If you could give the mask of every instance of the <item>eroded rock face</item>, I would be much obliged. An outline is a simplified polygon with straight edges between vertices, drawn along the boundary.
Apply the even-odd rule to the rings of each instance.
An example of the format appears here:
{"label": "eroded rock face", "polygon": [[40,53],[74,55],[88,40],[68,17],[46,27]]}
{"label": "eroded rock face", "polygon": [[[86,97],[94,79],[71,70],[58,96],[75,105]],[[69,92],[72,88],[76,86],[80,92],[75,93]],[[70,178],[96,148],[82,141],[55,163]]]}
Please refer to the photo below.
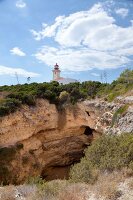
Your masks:
{"label": "eroded rock face", "polygon": [[[0,181],[18,183],[22,182],[28,177],[34,176],[41,175],[46,178],[52,176],[50,177],[60,178],[60,173],[57,174],[57,169],[62,170],[61,177],[63,176],[63,170],[65,166],[70,166],[73,162],[78,162],[83,155],[83,152],[86,146],[89,145],[93,138],[99,135],[94,129],[95,125],[94,121],[93,116],[89,115],[86,111],[85,105],[81,103],[73,106],[66,106],[60,110],[57,110],[56,106],[52,104],[45,100],[38,100],[36,107],[29,107],[25,106],[15,113],[0,119]],[[87,134],[83,134],[86,132],[87,133],[87,126],[92,131]],[[55,173],[53,175],[50,169]]]}
{"label": "eroded rock face", "polygon": [[[130,112],[128,111],[120,117],[117,124],[113,127],[111,127],[113,115],[123,104],[117,103],[109,103],[97,100],[81,102],[75,105],[67,105],[60,110],[54,105],[45,100],[37,100],[37,103],[35,107],[24,106],[17,112],[0,119],[0,182],[9,183],[21,183],[30,177],[41,175],[44,178],[48,180],[67,177],[68,172],[71,164],[78,162],[83,155],[84,149],[95,139],[105,133],[109,133],[122,132],[124,124],[123,122],[126,116],[132,123],[133,113],[131,113],[132,109],[129,107]],[[130,130],[133,130],[133,126],[130,122]],[[125,124],[128,126],[129,121]]]}
{"label": "eroded rock face", "polygon": [[[94,126],[95,131],[104,134],[114,134],[129,133],[133,133],[133,104],[132,102],[128,103],[125,101],[122,102],[117,100],[117,101],[109,103],[105,101],[100,100],[86,101],[84,103],[86,107],[86,110],[88,110],[92,118],[93,115],[94,120],[95,128]],[[124,108],[125,107],[127,108],[120,112],[118,112],[120,108]],[[130,96],[130,100],[131,98],[133,96]],[[125,98],[128,99],[128,97]]]}

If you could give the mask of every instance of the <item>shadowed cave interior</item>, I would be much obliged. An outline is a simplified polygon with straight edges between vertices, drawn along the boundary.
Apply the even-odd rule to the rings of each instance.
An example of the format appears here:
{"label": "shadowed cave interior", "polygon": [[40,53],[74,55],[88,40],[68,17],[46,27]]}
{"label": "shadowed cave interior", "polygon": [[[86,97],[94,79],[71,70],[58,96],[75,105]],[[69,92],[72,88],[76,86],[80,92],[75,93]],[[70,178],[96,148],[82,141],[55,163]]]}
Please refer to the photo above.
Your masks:
{"label": "shadowed cave interior", "polygon": [[[48,180],[59,179],[68,179],[70,167],[72,167],[70,166],[80,161],[81,157],[84,156],[83,152],[75,152],[76,154],[73,153],[73,160],[76,160],[70,165],[62,166],[52,166],[48,168],[46,169],[48,170],[43,170],[41,175],[43,179],[47,180],[50,181]],[[83,151],[84,151],[85,148],[90,145],[93,139],[93,131],[95,131],[88,126],[83,126],[80,128],[82,128],[84,132],[83,132],[88,138],[88,143],[83,145]]]}

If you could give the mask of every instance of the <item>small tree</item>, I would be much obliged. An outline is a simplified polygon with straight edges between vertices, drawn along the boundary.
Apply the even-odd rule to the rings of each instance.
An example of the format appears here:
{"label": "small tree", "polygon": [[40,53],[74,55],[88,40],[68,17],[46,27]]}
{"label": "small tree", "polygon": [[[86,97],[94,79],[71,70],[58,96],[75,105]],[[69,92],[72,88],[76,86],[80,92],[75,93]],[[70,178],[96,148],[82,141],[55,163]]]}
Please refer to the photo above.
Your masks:
{"label": "small tree", "polygon": [[31,77],[27,77],[27,82],[29,83],[31,79]]}

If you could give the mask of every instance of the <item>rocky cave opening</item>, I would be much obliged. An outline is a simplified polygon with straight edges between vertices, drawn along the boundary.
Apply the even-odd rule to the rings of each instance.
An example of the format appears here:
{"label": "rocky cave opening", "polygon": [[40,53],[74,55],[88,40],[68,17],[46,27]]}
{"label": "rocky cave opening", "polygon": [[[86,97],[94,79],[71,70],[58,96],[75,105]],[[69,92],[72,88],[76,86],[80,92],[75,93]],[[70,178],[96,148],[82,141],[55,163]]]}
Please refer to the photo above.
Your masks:
{"label": "rocky cave opening", "polygon": [[88,139],[88,144],[87,142],[84,146],[86,149],[86,147],[91,145],[91,144],[94,139],[94,132],[96,131],[88,126],[83,126],[84,130],[84,135],[86,135]]}
{"label": "rocky cave opening", "polygon": [[88,126],[86,126],[85,129],[84,134],[88,136],[93,136],[93,129],[92,129]]}
{"label": "rocky cave opening", "polygon": [[93,129],[92,129],[88,126],[83,126],[81,127],[83,132],[82,132],[87,138],[87,142],[83,144],[82,145],[82,152],[76,152],[76,154],[72,152],[70,156],[70,154],[69,152],[69,157],[70,157],[72,158],[70,159],[74,161],[70,164],[63,166],[62,165],[56,166],[58,165],[54,166],[55,165],[47,167],[46,168],[42,170],[41,177],[46,180],[48,181],[56,179],[68,179],[69,175],[69,172],[72,165],[79,162],[82,156],[83,158],[84,154],[84,152],[83,154],[84,149],[91,145],[92,142],[94,138],[93,137],[94,135],[92,134],[96,131]]}

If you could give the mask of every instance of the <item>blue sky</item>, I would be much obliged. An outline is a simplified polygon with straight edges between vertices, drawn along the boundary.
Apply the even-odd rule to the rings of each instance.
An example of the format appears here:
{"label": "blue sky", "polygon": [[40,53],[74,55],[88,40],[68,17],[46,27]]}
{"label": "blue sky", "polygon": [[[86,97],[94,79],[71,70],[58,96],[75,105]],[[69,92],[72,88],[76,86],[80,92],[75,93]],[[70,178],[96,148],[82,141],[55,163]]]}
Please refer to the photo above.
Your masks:
{"label": "blue sky", "polygon": [[0,85],[9,84],[16,84],[17,82],[15,74],[17,74],[20,83],[24,83],[27,81],[27,77],[31,76],[31,82],[41,82],[50,81],[52,78],[52,70],[53,66],[56,62],[59,64],[62,71],[62,76],[67,77],[74,78],[81,81],[92,80],[105,81],[104,74],[106,74],[107,81],[110,82],[118,77],[121,72],[126,68],[133,69],[133,0],[119,0],[115,1],[111,0],[107,1],[85,0],[7,0],[0,0]]}

